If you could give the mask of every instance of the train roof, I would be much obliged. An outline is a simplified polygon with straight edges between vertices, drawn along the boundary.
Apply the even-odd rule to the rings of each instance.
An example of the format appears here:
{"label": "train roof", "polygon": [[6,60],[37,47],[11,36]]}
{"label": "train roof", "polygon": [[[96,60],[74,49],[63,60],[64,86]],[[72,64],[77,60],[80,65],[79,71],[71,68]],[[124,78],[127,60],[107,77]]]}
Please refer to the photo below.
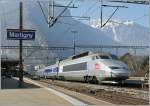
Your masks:
{"label": "train roof", "polygon": [[72,57],[72,59],[75,59],[87,56],[92,55],[110,55],[112,53],[106,52],[98,52],[100,51],[95,52],[91,51],[86,51],[88,52],[84,52],[70,57]]}
{"label": "train roof", "polygon": [[76,59],[87,56],[94,55],[110,55],[112,53],[106,52],[99,52],[87,51],[88,52],[84,52],[76,55],[71,56],[66,59],[62,60],[63,61],[73,60]]}

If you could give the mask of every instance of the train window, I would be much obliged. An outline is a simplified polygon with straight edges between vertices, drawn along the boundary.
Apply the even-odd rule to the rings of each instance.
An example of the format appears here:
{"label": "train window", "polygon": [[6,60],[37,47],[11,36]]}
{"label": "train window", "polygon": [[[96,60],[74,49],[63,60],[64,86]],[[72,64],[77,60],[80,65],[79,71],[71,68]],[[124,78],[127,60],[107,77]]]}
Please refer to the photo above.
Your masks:
{"label": "train window", "polygon": [[58,67],[54,67],[56,68],[53,68],[53,72],[58,72]]}
{"label": "train window", "polygon": [[52,72],[52,69],[47,69],[43,72],[47,73]]}
{"label": "train window", "polygon": [[120,67],[112,66],[109,67],[112,69],[122,69]]}
{"label": "train window", "polygon": [[116,69],[123,69],[128,70],[128,68],[124,67],[112,66],[110,66],[110,68],[115,70]]}
{"label": "train window", "polygon": [[93,55],[92,60],[95,60],[95,56],[94,57]]}
{"label": "train window", "polygon": [[98,56],[96,56],[96,59],[100,59],[100,57]]}
{"label": "train window", "polygon": [[80,58],[86,56],[88,56],[89,52],[86,52],[82,53],[78,55],[73,56],[72,59],[75,59]]}
{"label": "train window", "polygon": [[71,71],[76,71],[87,70],[87,62],[85,62],[81,63],[75,64],[64,66],[63,69],[64,72]]}
{"label": "train window", "polygon": [[117,56],[112,54],[113,55],[110,55],[112,59],[117,60],[118,60],[118,57]]}
{"label": "train window", "polygon": [[105,55],[100,55],[100,58],[103,59],[110,59],[110,57]]}

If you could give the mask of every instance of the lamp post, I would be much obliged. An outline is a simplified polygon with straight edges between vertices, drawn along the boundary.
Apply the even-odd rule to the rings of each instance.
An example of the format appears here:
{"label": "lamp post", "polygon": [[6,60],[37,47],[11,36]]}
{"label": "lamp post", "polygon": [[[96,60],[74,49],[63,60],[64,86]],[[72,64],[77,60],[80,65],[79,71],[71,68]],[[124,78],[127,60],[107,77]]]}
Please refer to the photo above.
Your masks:
{"label": "lamp post", "polygon": [[75,55],[75,50],[76,52],[75,48],[76,50],[75,46],[76,48],[75,36],[75,35],[77,32],[78,31],[75,30],[71,31],[73,34],[73,48],[74,52],[73,50],[73,55]]}

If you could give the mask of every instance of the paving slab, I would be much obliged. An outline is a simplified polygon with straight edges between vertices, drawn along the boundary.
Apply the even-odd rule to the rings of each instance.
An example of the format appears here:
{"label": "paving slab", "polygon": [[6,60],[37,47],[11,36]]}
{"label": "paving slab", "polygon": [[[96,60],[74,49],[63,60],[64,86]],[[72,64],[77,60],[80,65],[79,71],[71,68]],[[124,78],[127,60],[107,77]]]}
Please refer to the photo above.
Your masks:
{"label": "paving slab", "polygon": [[[71,106],[72,104],[64,99],[56,95],[52,92],[45,90],[45,89],[31,83],[27,82],[24,83],[25,88],[18,88],[18,81],[14,79],[5,79],[5,86],[1,91],[0,89],[0,106],[64,106]],[[4,82],[3,83],[4,85]]]}

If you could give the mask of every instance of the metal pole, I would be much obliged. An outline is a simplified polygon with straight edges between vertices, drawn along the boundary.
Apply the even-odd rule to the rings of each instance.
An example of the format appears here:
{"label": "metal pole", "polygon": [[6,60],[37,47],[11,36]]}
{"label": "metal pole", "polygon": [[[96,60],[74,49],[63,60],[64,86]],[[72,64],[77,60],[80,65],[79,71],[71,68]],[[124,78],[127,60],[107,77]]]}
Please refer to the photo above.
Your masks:
{"label": "metal pole", "polygon": [[50,27],[50,16],[51,18],[50,13],[50,0],[48,2],[48,27]]}
{"label": "metal pole", "polygon": [[51,25],[52,22],[53,24],[54,18],[54,0],[51,0],[51,3],[50,0],[48,2],[48,27],[52,26]]}
{"label": "metal pole", "polygon": [[71,31],[73,34],[73,51],[74,49],[73,54],[75,55],[76,50],[76,46],[75,37],[75,33],[76,35],[77,31]]}
{"label": "metal pole", "polygon": [[101,46],[101,51],[102,53],[103,49]]}
{"label": "metal pole", "polygon": [[54,20],[54,0],[52,0],[52,16]]}
{"label": "metal pole", "polygon": [[116,48],[116,53],[117,57],[119,54],[118,53],[118,49],[120,48]]}
{"label": "metal pole", "polygon": [[[1,68],[1,64],[2,60],[1,62],[2,57],[1,59],[2,51],[1,45],[2,47],[1,42],[1,36],[2,38],[1,34],[2,36],[2,31],[0,33],[0,91],[2,88],[1,83],[2,85],[1,81],[2,83],[2,79],[1,76],[2,78]],[[0,26],[3,26],[2,25],[2,18],[0,18]],[[1,28],[1,30],[3,30],[2,27]]]}
{"label": "metal pole", "polygon": [[136,47],[134,50],[134,54],[136,57]]}
{"label": "metal pole", "polygon": [[[1,57],[0,57],[0,91],[3,88],[1,87],[2,78],[1,77],[3,76],[1,75]],[[0,46],[0,56],[1,56],[2,53],[2,51]],[[0,45],[1,45],[1,38],[0,38]],[[0,36],[1,37],[1,35]],[[1,33],[0,33],[1,34]]]}
{"label": "metal pole", "polygon": [[[19,79],[19,87],[22,87],[23,79],[23,68],[22,55],[22,47],[23,41],[21,40],[19,40],[19,60],[20,58],[19,65],[19,72],[20,70]],[[20,15],[19,13],[20,17],[19,15],[20,20],[19,21],[20,25],[19,26],[20,32],[22,32],[23,26],[23,4],[21,1],[19,5],[20,11]]]}
{"label": "metal pole", "polygon": [[74,56],[75,54],[75,48],[76,50],[75,45],[75,32],[73,35],[74,37],[74,41],[73,39],[74,43],[73,41],[74,45]]}
{"label": "metal pole", "polygon": [[49,57],[47,55],[47,67],[48,65],[48,61]]}
{"label": "metal pole", "polygon": [[101,29],[103,26],[103,5],[102,7],[103,3],[103,0],[101,0]]}

